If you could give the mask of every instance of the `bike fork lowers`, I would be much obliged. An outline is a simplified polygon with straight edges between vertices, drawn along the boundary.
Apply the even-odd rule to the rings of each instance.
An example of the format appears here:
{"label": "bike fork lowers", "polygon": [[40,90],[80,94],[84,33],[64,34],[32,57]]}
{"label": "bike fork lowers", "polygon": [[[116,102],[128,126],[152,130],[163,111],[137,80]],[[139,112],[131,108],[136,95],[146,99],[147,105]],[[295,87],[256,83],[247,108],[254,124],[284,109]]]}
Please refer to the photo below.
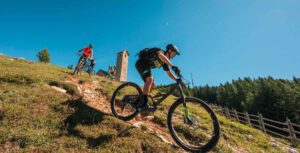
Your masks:
{"label": "bike fork lowers", "polygon": [[183,103],[183,108],[184,120],[188,120],[189,121],[190,120],[189,113],[188,109],[186,105],[186,98],[182,90],[182,88],[183,87],[179,86],[180,96],[182,97]]}

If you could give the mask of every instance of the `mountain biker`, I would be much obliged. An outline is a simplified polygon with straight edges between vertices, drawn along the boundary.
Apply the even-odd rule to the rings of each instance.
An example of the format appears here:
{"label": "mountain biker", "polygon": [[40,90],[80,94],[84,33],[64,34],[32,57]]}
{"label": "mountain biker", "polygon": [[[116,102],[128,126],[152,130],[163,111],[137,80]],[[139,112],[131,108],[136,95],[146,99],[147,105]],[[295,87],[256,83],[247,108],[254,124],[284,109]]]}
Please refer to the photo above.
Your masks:
{"label": "mountain biker", "polygon": [[[142,50],[139,54],[139,58],[136,63],[135,66],[145,83],[143,90],[143,94],[141,98],[142,106],[142,111],[150,111],[154,109],[154,107],[149,105],[148,104],[148,98],[150,94],[150,90],[154,88],[155,86],[153,77],[151,73],[151,69],[162,67],[163,67],[163,70],[167,73],[169,77],[175,81],[176,81],[176,78],[174,74],[170,71],[169,66],[176,72],[179,72],[179,69],[170,62],[170,58],[171,59],[175,57],[175,55],[180,55],[180,53],[178,49],[175,45],[171,44],[167,44],[165,52],[163,49],[159,48],[146,48]],[[144,53],[145,54],[141,55],[143,51]]]}
{"label": "mountain biker", "polygon": [[[78,55],[81,56],[78,62],[79,63],[80,62],[82,58],[88,59],[90,56],[90,60],[94,59],[93,58],[93,49],[92,51],[93,46],[91,43],[90,45],[78,51]],[[82,55],[79,53],[83,52],[83,54]]]}

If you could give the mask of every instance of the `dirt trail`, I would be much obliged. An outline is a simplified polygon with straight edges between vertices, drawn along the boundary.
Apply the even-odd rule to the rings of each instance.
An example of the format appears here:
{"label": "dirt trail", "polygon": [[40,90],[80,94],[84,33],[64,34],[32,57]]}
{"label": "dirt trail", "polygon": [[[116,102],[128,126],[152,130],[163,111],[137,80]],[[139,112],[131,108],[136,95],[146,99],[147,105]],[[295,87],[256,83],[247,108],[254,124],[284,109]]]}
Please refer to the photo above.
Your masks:
{"label": "dirt trail", "polygon": [[[65,82],[71,83],[76,85],[79,92],[82,97],[83,101],[84,102],[89,106],[102,112],[109,115],[112,115],[110,106],[109,97],[107,97],[103,94],[95,89],[102,85],[98,83],[100,82],[98,81],[86,82],[80,83],[80,80],[71,76],[67,78],[66,78]],[[186,152],[180,148],[174,141],[169,133],[168,129],[157,124],[152,121],[153,117],[152,115],[142,119],[139,115],[137,117],[130,121],[128,121],[128,123],[138,128],[140,128],[143,126],[147,127],[147,132],[154,135],[160,139],[165,143],[167,143],[179,149],[180,152]]]}

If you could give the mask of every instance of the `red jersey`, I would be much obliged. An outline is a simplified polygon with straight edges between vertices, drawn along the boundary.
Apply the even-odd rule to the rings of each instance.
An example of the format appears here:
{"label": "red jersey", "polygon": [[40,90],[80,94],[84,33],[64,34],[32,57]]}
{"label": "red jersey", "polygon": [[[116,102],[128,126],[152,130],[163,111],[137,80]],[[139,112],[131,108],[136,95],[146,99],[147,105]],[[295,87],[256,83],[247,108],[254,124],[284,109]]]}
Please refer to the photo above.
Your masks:
{"label": "red jersey", "polygon": [[87,57],[91,54],[92,54],[92,50],[90,48],[87,47],[82,49],[84,51],[83,55]]}

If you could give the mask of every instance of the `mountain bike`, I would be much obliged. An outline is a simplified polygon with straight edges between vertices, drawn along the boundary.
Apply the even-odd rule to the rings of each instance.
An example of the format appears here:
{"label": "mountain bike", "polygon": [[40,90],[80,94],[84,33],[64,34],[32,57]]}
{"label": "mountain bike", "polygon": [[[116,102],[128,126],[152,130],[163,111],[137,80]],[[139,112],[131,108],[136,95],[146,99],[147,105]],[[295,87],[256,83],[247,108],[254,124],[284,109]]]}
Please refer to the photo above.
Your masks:
{"label": "mountain bike", "polygon": [[[75,69],[73,73],[73,75],[78,74],[82,71],[86,62],[87,58],[88,57],[82,57],[75,68]],[[80,54],[77,55],[82,56]]]}
{"label": "mountain bike", "polygon": [[[172,137],[176,143],[184,149],[188,151],[195,152],[207,152],[213,148],[217,144],[220,137],[220,126],[217,118],[215,114],[208,104],[202,100],[192,97],[188,97],[184,94],[183,89],[185,86],[182,75],[178,71],[176,74],[178,78],[175,84],[170,84],[170,90],[165,94],[158,93],[154,96],[151,96],[155,110],[157,110],[159,104],[160,104],[176,91],[179,96],[175,102],[171,106],[168,111],[167,118],[167,123],[168,129]],[[111,107],[113,115],[118,118],[122,120],[127,121],[133,119],[137,114],[141,112],[141,99],[142,91],[140,87],[136,84],[131,82],[126,82],[118,87],[114,92],[111,99]]]}

